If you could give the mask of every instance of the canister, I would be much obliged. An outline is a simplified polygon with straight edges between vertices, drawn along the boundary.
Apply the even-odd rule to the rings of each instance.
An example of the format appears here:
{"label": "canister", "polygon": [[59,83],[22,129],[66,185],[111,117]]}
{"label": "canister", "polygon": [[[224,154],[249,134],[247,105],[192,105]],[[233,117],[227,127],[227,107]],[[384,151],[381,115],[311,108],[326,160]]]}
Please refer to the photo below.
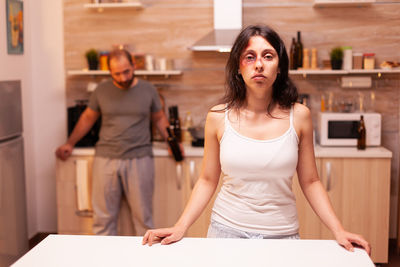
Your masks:
{"label": "canister", "polygon": [[362,69],[363,67],[363,54],[361,53],[353,53],[353,69]]}
{"label": "canister", "polygon": [[373,53],[364,53],[364,63],[363,61],[364,65],[364,69],[374,69],[375,67],[375,54]]}
{"label": "canister", "polygon": [[100,54],[99,63],[100,61],[100,70],[108,70],[108,65],[107,61],[108,61],[109,52],[107,51],[101,51]]}
{"label": "canister", "polygon": [[346,70],[351,70],[352,68],[352,47],[350,46],[344,46],[343,49],[343,55],[344,53],[343,60],[343,69]]}

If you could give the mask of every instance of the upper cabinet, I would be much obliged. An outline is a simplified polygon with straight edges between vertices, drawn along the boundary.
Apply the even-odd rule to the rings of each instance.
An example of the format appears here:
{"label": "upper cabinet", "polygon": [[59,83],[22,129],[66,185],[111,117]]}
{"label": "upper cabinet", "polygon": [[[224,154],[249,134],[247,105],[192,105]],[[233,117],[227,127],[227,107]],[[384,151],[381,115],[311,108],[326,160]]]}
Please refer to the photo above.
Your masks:
{"label": "upper cabinet", "polygon": [[314,0],[314,2],[313,6],[316,7],[340,7],[359,6],[365,6],[370,5],[376,2],[376,0]]}

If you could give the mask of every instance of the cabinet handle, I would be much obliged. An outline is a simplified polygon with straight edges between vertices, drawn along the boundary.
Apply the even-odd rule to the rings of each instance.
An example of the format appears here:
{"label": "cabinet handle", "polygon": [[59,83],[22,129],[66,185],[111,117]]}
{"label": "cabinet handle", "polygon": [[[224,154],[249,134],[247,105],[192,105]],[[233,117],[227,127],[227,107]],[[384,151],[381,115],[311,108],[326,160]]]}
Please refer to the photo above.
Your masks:
{"label": "cabinet handle", "polygon": [[176,181],[177,189],[180,190],[181,190],[182,184],[182,164],[180,163],[176,163]]}
{"label": "cabinet handle", "polygon": [[193,189],[195,182],[195,168],[196,166],[195,161],[191,160],[189,164],[190,177],[190,181],[191,189]]}
{"label": "cabinet handle", "polygon": [[81,210],[76,210],[75,213],[77,216],[82,217],[93,217],[93,211],[87,210],[79,211]]}
{"label": "cabinet handle", "polygon": [[329,162],[327,162],[326,165],[327,179],[326,190],[329,192],[331,189],[331,174],[332,176],[331,167],[331,163]]}

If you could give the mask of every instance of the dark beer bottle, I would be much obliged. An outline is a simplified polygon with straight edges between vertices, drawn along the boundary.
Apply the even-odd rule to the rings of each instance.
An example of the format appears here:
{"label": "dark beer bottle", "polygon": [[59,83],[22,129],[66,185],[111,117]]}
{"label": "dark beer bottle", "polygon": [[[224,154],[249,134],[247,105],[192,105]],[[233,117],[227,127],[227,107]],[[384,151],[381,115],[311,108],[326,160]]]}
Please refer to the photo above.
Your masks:
{"label": "dark beer bottle", "polygon": [[299,30],[297,33],[296,51],[296,69],[302,68],[303,62],[303,45],[301,41],[301,33]]}
{"label": "dark beer bottle", "polygon": [[358,134],[357,145],[357,149],[364,150],[366,147],[366,130],[364,121],[363,116],[362,114],[361,116],[358,127]]}
{"label": "dark beer bottle", "polygon": [[296,42],[294,37],[293,36],[292,41],[290,48],[290,51],[289,56],[290,54],[289,63],[289,69],[293,69],[291,70],[297,69],[296,54]]}
{"label": "dark beer bottle", "polygon": [[168,144],[172,152],[174,158],[176,162],[182,161],[183,159],[183,157],[181,149],[180,149],[178,141],[169,127],[166,127],[168,134],[169,135],[167,139]]}

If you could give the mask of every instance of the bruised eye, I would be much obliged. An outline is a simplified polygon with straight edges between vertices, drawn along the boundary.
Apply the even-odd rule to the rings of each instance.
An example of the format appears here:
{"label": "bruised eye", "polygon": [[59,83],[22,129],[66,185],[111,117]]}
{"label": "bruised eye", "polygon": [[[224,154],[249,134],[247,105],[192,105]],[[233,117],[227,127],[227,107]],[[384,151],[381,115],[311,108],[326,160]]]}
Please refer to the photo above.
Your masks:
{"label": "bruised eye", "polygon": [[244,58],[245,61],[247,62],[251,62],[255,60],[257,58],[255,56],[248,54],[250,55],[246,55]]}

